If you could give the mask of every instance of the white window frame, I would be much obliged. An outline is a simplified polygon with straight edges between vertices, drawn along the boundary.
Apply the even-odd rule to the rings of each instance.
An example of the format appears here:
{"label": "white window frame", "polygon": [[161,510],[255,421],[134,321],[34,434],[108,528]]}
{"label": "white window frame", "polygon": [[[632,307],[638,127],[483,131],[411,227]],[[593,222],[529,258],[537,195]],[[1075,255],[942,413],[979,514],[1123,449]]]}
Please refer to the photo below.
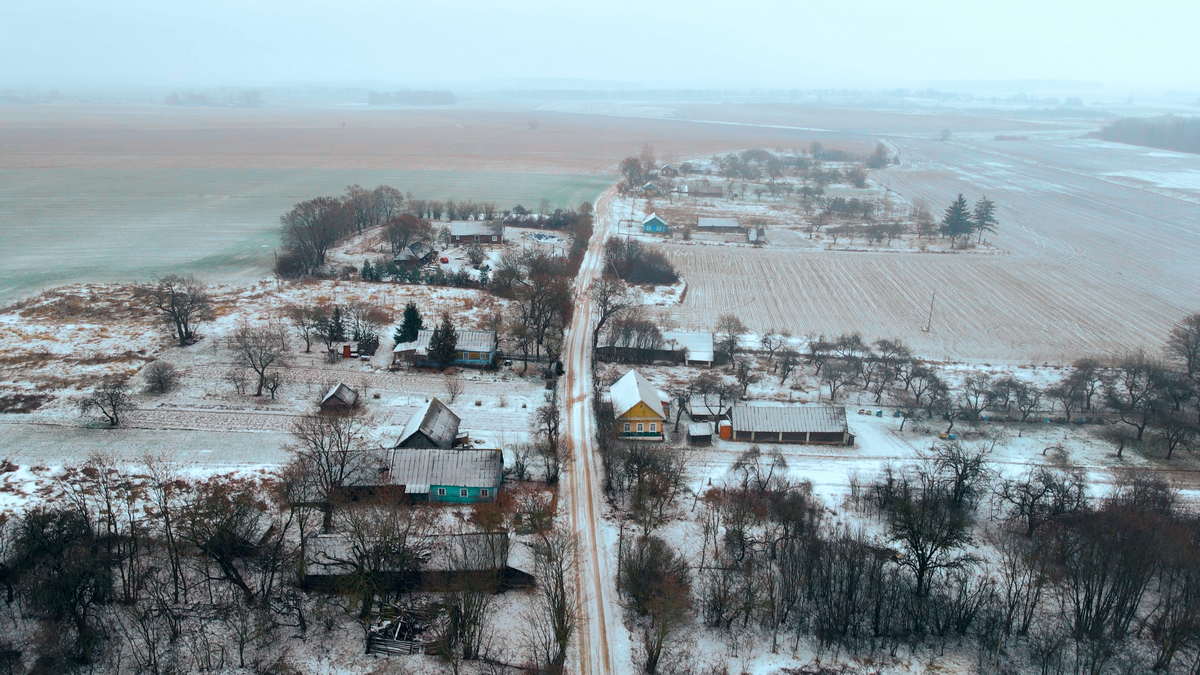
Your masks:
{"label": "white window frame", "polygon": [[460,488],[459,496],[460,498],[464,498],[469,496],[469,492],[468,488],[463,487],[465,488]]}
{"label": "white window frame", "polygon": [[639,433],[643,433],[644,431],[644,424],[642,423],[637,423],[637,432]]}
{"label": "white window frame", "polygon": [[625,422],[623,427],[624,433],[630,433],[632,428],[630,423],[626,422]]}
{"label": "white window frame", "polygon": [[443,497],[446,496],[446,488],[438,488],[437,491],[437,496]]}
{"label": "white window frame", "polygon": [[657,423],[651,422],[649,425],[649,431],[652,432],[657,432]]}
{"label": "white window frame", "polygon": [[490,495],[490,489],[486,488],[481,488],[480,491],[480,496],[483,497],[489,497]]}

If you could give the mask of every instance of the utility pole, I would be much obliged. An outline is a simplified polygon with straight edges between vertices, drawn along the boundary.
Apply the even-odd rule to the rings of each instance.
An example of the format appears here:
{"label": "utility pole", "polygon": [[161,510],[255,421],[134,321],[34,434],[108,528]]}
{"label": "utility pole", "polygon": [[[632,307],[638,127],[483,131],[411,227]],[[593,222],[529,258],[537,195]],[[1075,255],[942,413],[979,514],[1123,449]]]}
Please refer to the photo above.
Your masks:
{"label": "utility pole", "polygon": [[931,296],[930,306],[927,318],[927,323],[922,329],[922,331],[928,333],[931,329],[931,324],[934,305],[934,302],[936,298],[936,290],[934,290]]}

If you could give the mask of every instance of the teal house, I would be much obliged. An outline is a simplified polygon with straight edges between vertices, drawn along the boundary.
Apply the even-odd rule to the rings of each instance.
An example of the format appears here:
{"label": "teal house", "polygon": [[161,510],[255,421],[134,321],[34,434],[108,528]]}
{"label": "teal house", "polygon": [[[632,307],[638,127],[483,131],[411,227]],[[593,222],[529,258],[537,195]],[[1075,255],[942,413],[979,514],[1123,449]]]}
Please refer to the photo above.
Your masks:
{"label": "teal house", "polygon": [[669,226],[665,220],[655,214],[651,214],[642,222],[643,232],[648,233],[665,234],[669,232]]}
{"label": "teal house", "polygon": [[396,486],[411,501],[418,502],[471,503],[493,501],[501,488],[503,464],[502,452],[498,449],[399,449],[392,451],[390,466],[385,469],[384,482]]}

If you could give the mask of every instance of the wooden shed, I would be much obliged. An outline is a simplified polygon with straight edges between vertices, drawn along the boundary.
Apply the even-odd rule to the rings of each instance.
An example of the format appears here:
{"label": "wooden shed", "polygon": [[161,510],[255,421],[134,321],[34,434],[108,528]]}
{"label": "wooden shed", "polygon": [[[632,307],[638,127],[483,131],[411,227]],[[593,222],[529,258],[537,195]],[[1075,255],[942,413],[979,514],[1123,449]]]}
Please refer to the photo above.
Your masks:
{"label": "wooden shed", "polygon": [[688,425],[688,443],[694,445],[711,445],[713,437],[713,424],[710,422],[693,422]]}
{"label": "wooden shed", "polygon": [[425,405],[413,414],[405,425],[400,437],[392,447],[397,448],[437,448],[448,449],[454,447],[457,441],[461,421],[459,416],[436,397],[432,397]]}
{"label": "wooden shed", "polygon": [[359,397],[358,393],[344,383],[339,383],[332,387],[322,399],[319,407],[322,412],[340,412],[349,410],[354,408],[358,405]]}

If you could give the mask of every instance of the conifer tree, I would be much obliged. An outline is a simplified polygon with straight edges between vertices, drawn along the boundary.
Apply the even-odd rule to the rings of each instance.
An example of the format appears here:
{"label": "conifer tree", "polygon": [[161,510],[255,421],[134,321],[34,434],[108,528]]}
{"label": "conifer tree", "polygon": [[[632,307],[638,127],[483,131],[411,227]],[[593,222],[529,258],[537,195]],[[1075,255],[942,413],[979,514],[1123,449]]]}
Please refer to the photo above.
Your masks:
{"label": "conifer tree", "polygon": [[372,265],[369,260],[363,263],[361,270],[361,278],[365,281],[374,281],[375,273]]}
{"label": "conifer tree", "polygon": [[393,336],[394,340],[398,344],[413,341],[417,339],[419,332],[423,326],[422,318],[419,311],[413,301],[406,304],[404,311],[401,324],[394,332]]}
{"label": "conifer tree", "polygon": [[975,203],[974,207],[972,223],[974,229],[978,235],[978,241],[981,243],[984,232],[995,233],[998,222],[995,217],[995,204],[984,195]]}
{"label": "conifer tree", "polygon": [[345,320],[340,306],[335,306],[330,317],[329,322],[330,326],[329,331],[330,338],[334,341],[344,341],[346,337]]}
{"label": "conifer tree", "polygon": [[960,192],[957,198],[946,210],[941,223],[941,233],[956,242],[960,237],[971,234],[973,227],[972,216],[965,198]]}
{"label": "conifer tree", "polygon": [[447,313],[442,313],[440,325],[435,328],[429,342],[428,353],[430,359],[443,369],[453,362],[457,348],[457,333]]}

